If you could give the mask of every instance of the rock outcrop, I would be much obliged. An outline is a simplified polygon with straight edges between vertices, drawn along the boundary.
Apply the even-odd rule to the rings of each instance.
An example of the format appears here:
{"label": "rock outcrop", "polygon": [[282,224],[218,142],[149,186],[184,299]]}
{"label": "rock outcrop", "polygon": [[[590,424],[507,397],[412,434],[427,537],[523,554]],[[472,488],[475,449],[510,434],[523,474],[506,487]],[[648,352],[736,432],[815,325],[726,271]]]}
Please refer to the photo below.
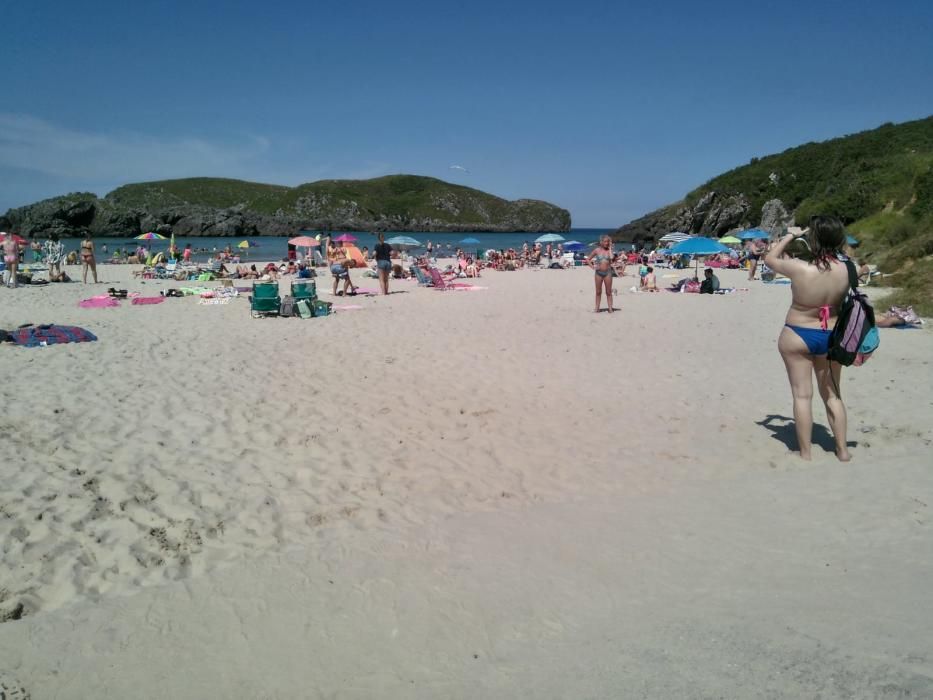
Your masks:
{"label": "rock outcrop", "polygon": [[[508,201],[476,190],[416,176],[391,176],[370,181],[327,181],[290,188],[208,178],[124,186],[102,198],[88,193],[74,193],[8,211],[0,220],[0,225],[28,237],[45,237],[54,232],[63,237],[84,235],[131,237],[147,231],[191,237],[202,236],[249,237],[263,235],[290,235],[301,229],[365,231],[460,232],[537,232],[568,231],[571,223],[569,212],[546,202],[526,199]],[[209,206],[204,200],[233,202],[226,206]]]}
{"label": "rock outcrop", "polygon": [[619,228],[612,235],[616,238],[637,243],[655,241],[665,234],[676,231],[712,237],[720,237],[728,232],[747,225],[747,218],[751,207],[746,197],[741,194],[730,194],[713,191],[703,196],[692,206],[682,202],[654,211]]}

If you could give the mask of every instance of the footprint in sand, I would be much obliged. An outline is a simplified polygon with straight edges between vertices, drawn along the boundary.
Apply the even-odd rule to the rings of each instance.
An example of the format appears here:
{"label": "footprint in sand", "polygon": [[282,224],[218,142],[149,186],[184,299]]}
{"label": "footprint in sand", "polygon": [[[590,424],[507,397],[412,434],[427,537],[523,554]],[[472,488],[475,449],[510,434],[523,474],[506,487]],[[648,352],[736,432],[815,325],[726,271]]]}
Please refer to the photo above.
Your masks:
{"label": "footprint in sand", "polygon": [[0,672],[0,700],[30,700],[31,696],[19,682],[11,676],[1,671]]}

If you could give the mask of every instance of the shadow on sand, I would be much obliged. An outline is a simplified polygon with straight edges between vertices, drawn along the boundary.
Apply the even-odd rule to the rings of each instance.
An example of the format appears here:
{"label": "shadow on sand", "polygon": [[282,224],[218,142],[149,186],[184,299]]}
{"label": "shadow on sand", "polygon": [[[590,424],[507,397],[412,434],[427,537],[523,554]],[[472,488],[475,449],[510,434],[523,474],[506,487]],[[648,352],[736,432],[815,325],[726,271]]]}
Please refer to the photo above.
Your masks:
{"label": "shadow on sand", "polygon": [[[782,443],[791,451],[799,450],[793,418],[776,414],[769,414],[762,420],[755,423],[770,431],[774,439]],[[823,425],[814,422],[812,434],[812,444],[821,448],[827,452],[835,454],[835,443],[832,433]],[[857,441],[848,440],[847,447],[852,448],[859,446]]]}

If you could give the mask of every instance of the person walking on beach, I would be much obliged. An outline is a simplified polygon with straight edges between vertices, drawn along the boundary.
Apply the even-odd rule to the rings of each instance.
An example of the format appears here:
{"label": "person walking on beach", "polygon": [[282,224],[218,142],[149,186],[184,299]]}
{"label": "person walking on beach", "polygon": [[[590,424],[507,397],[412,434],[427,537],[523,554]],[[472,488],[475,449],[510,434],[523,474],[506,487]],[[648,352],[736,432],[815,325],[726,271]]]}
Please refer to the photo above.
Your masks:
{"label": "person walking on beach", "polygon": [[44,247],[45,257],[45,261],[49,268],[49,279],[53,282],[62,278],[61,270],[61,266],[64,256],[64,246],[59,240],[58,233],[52,232]]}
{"label": "person walking on beach", "polygon": [[19,250],[16,241],[12,232],[4,236],[3,245],[3,258],[6,268],[5,275],[7,275],[8,283],[9,288],[17,288],[17,273],[19,261]]}
{"label": "person walking on beach", "polygon": [[190,242],[184,247],[182,258],[184,264],[190,264],[192,251]]}
{"label": "person walking on beach", "polygon": [[595,270],[595,312],[600,312],[601,297],[603,289],[605,289],[607,300],[608,312],[613,313],[612,282],[612,241],[608,235],[602,236],[598,245],[591,253],[586,260],[587,264]]}
{"label": "person walking on beach", "polygon": [[384,295],[389,295],[388,286],[389,275],[392,269],[391,256],[391,247],[385,241],[385,237],[383,232],[379,232],[377,236],[378,242],[374,248],[374,255],[382,293]]}
{"label": "person walking on beach", "polygon": [[80,254],[83,267],[83,282],[87,284],[87,278],[88,270],[91,270],[94,284],[98,283],[96,268],[96,262],[94,252],[94,244],[88,232],[85,236],[80,245]]}
{"label": "person walking on beach", "polygon": [[764,241],[760,239],[755,239],[749,243],[748,250],[749,273],[748,278],[749,281],[754,280],[759,260],[767,247]]}
{"label": "person walking on beach", "polygon": [[[841,461],[850,461],[846,440],[847,424],[846,410],[839,392],[842,365],[827,359],[830,337],[840,303],[849,289],[848,267],[837,257],[845,241],[844,225],[834,217],[816,216],[811,219],[809,233],[784,235],[766,256],[765,262],[771,269],[790,278],[792,299],[778,342],[778,348],[786,367],[793,398],[793,412],[800,456],[807,461],[811,458],[813,373],[815,373],[818,387],[834,437],[836,457]],[[809,262],[783,256],[788,245],[797,238],[806,237],[814,259]]]}

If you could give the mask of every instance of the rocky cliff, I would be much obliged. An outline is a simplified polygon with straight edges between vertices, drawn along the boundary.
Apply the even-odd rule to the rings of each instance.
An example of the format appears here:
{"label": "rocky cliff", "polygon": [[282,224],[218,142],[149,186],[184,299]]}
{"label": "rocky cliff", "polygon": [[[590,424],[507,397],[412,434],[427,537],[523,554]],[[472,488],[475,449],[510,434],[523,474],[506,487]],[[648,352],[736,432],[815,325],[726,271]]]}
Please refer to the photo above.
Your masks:
{"label": "rocky cliff", "polygon": [[790,224],[805,225],[812,214],[831,214],[864,232],[878,226],[877,216],[883,212],[902,216],[905,225],[920,225],[933,211],[933,139],[933,116],[901,124],[885,124],[878,128],[818,143],[810,143],[760,158],[715,177],[690,193],[681,201],[650,213],[618,229],[614,235],[625,240],[655,240],[671,230],[710,236],[720,236],[735,229],[757,226],[777,234]]}
{"label": "rocky cliff", "polygon": [[683,201],[652,212],[617,229],[612,235],[618,239],[638,243],[648,241],[655,241],[665,234],[676,231],[710,237],[720,237],[731,231],[756,226],[777,235],[794,223],[794,216],[778,198],[765,202],[759,217],[751,217],[751,205],[745,195],[711,191],[704,194],[695,204],[691,205]]}
{"label": "rocky cliff", "polygon": [[484,192],[430,178],[402,175],[358,181],[334,180],[309,183],[295,188],[214,178],[198,178],[126,185],[101,198],[89,193],[74,193],[10,210],[0,220],[0,227],[28,237],[44,237],[53,232],[63,236],[91,235],[129,237],[148,231],[185,236],[227,236],[290,235],[301,229],[449,232],[528,232],[567,231],[570,227],[570,212],[544,201],[524,199],[509,201]]}

